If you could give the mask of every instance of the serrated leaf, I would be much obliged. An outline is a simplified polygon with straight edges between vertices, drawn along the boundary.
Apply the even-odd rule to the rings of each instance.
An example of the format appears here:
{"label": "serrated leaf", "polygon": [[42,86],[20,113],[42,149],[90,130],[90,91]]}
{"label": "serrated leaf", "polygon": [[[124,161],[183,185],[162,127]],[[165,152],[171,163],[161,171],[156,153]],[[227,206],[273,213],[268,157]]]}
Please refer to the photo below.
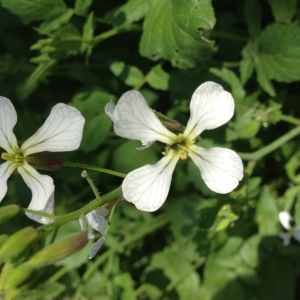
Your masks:
{"label": "serrated leaf", "polygon": [[181,68],[189,68],[193,67],[198,63],[204,63],[213,52],[213,44],[203,37],[205,31],[212,29],[215,23],[214,11],[210,0],[203,1],[195,0],[187,1],[175,0],[171,1],[165,0],[161,0],[151,7],[146,16],[144,24],[144,31],[141,39],[140,48],[140,54],[153,60],[164,59],[171,61],[172,65]]}
{"label": "serrated leaf", "polygon": [[264,90],[272,96],[276,94],[271,82],[273,79],[280,82],[285,82],[287,83],[300,80],[300,70],[299,66],[300,60],[300,27],[296,24],[283,25],[281,24],[272,24],[265,29],[260,35],[257,40],[257,51],[253,55],[254,62],[257,73],[258,82]]}
{"label": "serrated leaf", "polygon": [[169,73],[165,72],[162,68],[161,65],[157,65],[153,67],[152,67],[150,71],[147,75],[146,80],[149,85],[154,88],[160,90],[167,90],[169,86],[169,81],[170,77]]}
{"label": "serrated leaf", "polygon": [[297,1],[295,0],[283,0],[285,1],[279,0],[268,0],[268,2],[272,9],[272,12],[276,21],[279,22],[287,23],[291,22],[291,21],[293,17],[297,12]]}
{"label": "serrated leaf", "polygon": [[24,23],[28,23],[34,21],[40,20],[51,19],[57,17],[62,14],[67,10],[67,6],[65,4],[62,0],[13,0],[15,1],[7,0],[0,0],[1,5],[6,8],[14,14],[18,15]]}
{"label": "serrated leaf", "polygon": [[104,16],[105,21],[114,26],[118,27],[125,26],[134,22],[138,21],[144,17],[149,9],[151,5],[151,1],[137,0],[130,0],[125,3],[125,4],[110,11]]}
{"label": "serrated leaf", "polygon": [[74,25],[69,23],[58,30],[55,33],[53,41],[53,45],[57,50],[57,54],[59,54],[63,56],[63,57],[68,56],[68,55],[77,53],[80,49],[82,41],[81,35],[78,30]]}

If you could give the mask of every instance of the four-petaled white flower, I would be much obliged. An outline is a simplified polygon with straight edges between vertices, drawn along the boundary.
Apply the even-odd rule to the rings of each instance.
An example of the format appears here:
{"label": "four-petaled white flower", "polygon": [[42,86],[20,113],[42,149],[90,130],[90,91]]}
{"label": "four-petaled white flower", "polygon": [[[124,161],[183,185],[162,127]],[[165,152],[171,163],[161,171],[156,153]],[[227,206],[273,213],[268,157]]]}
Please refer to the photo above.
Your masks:
{"label": "four-petaled white flower", "polygon": [[114,132],[121,137],[142,141],[143,147],[148,147],[157,140],[168,145],[163,153],[164,157],[154,165],[146,165],[131,172],[127,175],[122,184],[123,195],[126,200],[133,203],[139,209],[145,211],[154,211],[161,207],[168,194],[174,169],[179,159],[185,159],[189,156],[200,170],[201,177],[209,188],[218,193],[229,193],[236,187],[243,176],[243,165],[239,156],[232,150],[217,147],[209,149],[205,149],[195,144],[196,139],[203,131],[216,128],[226,123],[232,118],[234,111],[234,101],[230,93],[224,90],[219,84],[212,82],[205,82],[198,87],[192,96],[190,104],[190,118],[183,133],[177,135],[166,128],[162,124],[147,104],[140,92],[132,90],[124,93],[116,105],[112,102],[108,103],[105,110],[114,123]]}
{"label": "four-petaled white flower", "polygon": [[[17,117],[15,109],[10,100],[4,97],[0,97],[0,148],[3,148],[6,152],[1,154],[1,158],[6,161],[0,165],[0,201],[3,199],[7,191],[7,181],[14,170],[18,171],[27,185],[31,190],[32,194],[32,198],[28,208],[32,210],[53,214],[54,207],[54,186],[52,178],[49,176],[40,174],[29,164],[34,154],[47,151],[54,152],[60,152],[76,150],[79,147],[82,137],[83,128],[85,120],[81,114],[76,108],[60,103],[53,107],[49,116],[39,130],[19,147],[15,136],[13,132],[13,129],[17,121]],[[32,213],[27,213],[27,216],[38,222],[46,224],[52,220]]]}
{"label": "four-petaled white flower", "polygon": [[285,246],[287,246],[291,243],[290,242],[292,235],[296,241],[300,242],[300,226],[294,227],[293,227],[290,225],[292,217],[291,217],[290,213],[286,211],[283,211],[279,213],[278,217],[281,224],[288,232],[280,234],[280,238],[282,238],[284,247]]}
{"label": "four-petaled white flower", "polygon": [[[88,213],[85,217],[87,223],[95,230],[99,232],[102,236],[91,246],[89,255],[89,259],[91,259],[95,256],[102,246],[105,240],[105,233],[108,222],[106,218],[110,211],[110,210],[98,208]],[[83,223],[81,219],[79,219],[81,230],[84,230]],[[88,236],[89,239],[94,239],[95,237],[93,234],[89,233]]]}

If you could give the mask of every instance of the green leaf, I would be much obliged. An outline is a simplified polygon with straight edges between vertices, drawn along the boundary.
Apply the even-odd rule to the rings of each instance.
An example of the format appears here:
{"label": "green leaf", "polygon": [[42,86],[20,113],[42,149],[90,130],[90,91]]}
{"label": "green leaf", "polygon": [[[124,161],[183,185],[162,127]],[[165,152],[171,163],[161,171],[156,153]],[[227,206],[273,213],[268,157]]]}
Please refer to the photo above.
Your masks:
{"label": "green leaf", "polygon": [[296,24],[283,25],[279,24],[272,24],[265,29],[260,35],[256,41],[257,47],[256,53],[253,53],[253,58],[257,74],[258,82],[264,90],[272,96],[275,96],[275,91],[271,83],[272,78],[273,79],[279,82],[285,82],[287,83],[300,80],[300,70],[299,66],[300,60],[300,27]]}
{"label": "green leaf", "polygon": [[146,16],[144,24],[144,31],[141,39],[140,48],[140,54],[153,60],[164,59],[171,61],[172,65],[181,68],[189,68],[193,67],[198,63],[204,63],[213,52],[213,47],[211,42],[204,38],[205,31],[212,29],[215,23],[214,11],[210,0],[201,1],[197,0],[186,1],[176,0],[171,1],[165,0],[161,0],[152,6]]}
{"label": "green leaf", "polygon": [[73,9],[77,10],[75,11],[82,14],[86,14],[93,1],[94,0],[76,0],[75,4],[75,8]]}
{"label": "green leaf", "polygon": [[240,80],[234,72],[226,68],[222,68],[221,70],[216,68],[210,68],[210,72],[220,78],[229,85],[230,85],[232,94],[234,99],[239,101],[244,99],[246,93]]}
{"label": "green leaf", "polygon": [[291,23],[292,19],[297,12],[297,1],[295,0],[283,0],[285,1],[279,0],[268,0],[269,5],[271,6],[274,17],[277,22],[287,23]]}
{"label": "green leaf", "polygon": [[118,137],[120,145],[114,150],[113,157],[113,166],[112,164],[113,169],[117,170],[121,172],[128,172],[133,170],[144,165],[151,163],[156,163],[158,160],[157,155],[154,153],[153,148],[142,150],[144,151],[139,151],[135,148],[141,147],[141,142],[139,141],[120,140],[120,138]]}
{"label": "green leaf", "polygon": [[134,286],[134,282],[130,274],[128,273],[121,273],[123,274],[118,274],[115,279],[116,285],[123,289],[121,293],[122,299],[134,300],[136,299],[135,295]]}
{"label": "green leaf", "polygon": [[138,21],[144,17],[148,11],[153,0],[148,1],[140,0],[130,0],[125,3],[125,4],[110,11],[104,16],[105,21],[106,21],[114,26],[119,27],[128,25],[134,22]]}
{"label": "green leaf", "polygon": [[113,74],[121,79],[125,84],[134,88],[137,89],[141,86],[144,81],[144,74],[137,67],[126,64],[123,62],[118,61],[114,61],[114,62],[110,64],[110,69]]}
{"label": "green leaf", "polygon": [[255,51],[252,48],[254,47],[253,42],[249,42],[247,46],[242,50],[242,55],[243,59],[240,62],[240,68],[241,82],[244,84],[249,80],[254,71],[254,61],[252,57],[252,53]]}
{"label": "green leaf", "polygon": [[21,100],[25,100],[38,86],[49,74],[51,70],[56,63],[56,59],[50,59],[49,61],[39,64],[24,83],[20,86],[19,91],[19,96]]}
{"label": "green leaf", "polygon": [[169,73],[165,72],[162,68],[161,65],[157,65],[153,67],[152,67],[149,73],[147,74],[146,79],[147,83],[152,87],[159,90],[167,90],[169,86],[169,81],[170,77]]}
{"label": "green leaf", "polygon": [[104,92],[97,90],[87,93],[79,93],[72,99],[71,104],[80,110],[86,119],[84,130],[83,137],[80,148],[85,152],[89,152],[96,149],[100,145],[104,142],[110,130],[111,126],[111,121],[107,116],[104,111],[105,106],[113,97],[113,96]]}
{"label": "green leaf", "polygon": [[89,57],[92,51],[93,46],[92,41],[93,41],[94,29],[94,16],[93,12],[91,12],[88,17],[84,25],[83,30],[82,40],[83,40],[81,47],[81,53],[82,53],[86,52],[86,56]]}
{"label": "green leaf", "polygon": [[64,13],[59,15],[58,17],[54,18],[49,21],[48,20],[42,23],[38,29],[38,31],[42,34],[48,34],[56,30],[62,26],[64,24],[68,23],[69,21],[72,17],[74,13],[74,10],[72,9],[67,9]]}
{"label": "green leaf", "polygon": [[0,0],[1,5],[6,8],[14,14],[18,15],[24,23],[28,23],[33,21],[49,19],[55,18],[62,14],[66,12],[67,8],[66,4],[61,0],[13,0],[15,1],[7,0]]}
{"label": "green leaf", "polygon": [[274,197],[269,190],[269,189],[266,188],[262,193],[258,201],[256,211],[256,221],[258,225],[259,229],[259,234],[262,235],[276,235],[278,231],[278,214],[279,212]]}
{"label": "green leaf", "polygon": [[164,287],[164,293],[171,293],[174,289],[178,295],[178,299],[196,299],[194,295],[199,295],[200,291],[200,280],[199,276],[195,271],[193,265],[188,256],[183,249],[177,249],[175,245],[171,248],[166,248],[161,252],[154,254],[152,258],[151,262],[147,269],[147,273],[162,269],[164,274],[170,281],[170,283]]}
{"label": "green leaf", "polygon": [[260,299],[265,299],[280,300],[285,299],[290,300],[295,299],[295,279],[297,267],[290,261],[281,256],[276,253],[272,253],[268,258],[268,259],[263,261],[260,267],[259,273],[262,279],[263,277],[263,284],[259,286],[259,291]]}
{"label": "green leaf", "polygon": [[23,291],[21,294],[16,297],[16,300],[37,300],[51,298],[55,298],[61,294],[66,288],[65,286],[57,282],[47,282],[42,284],[41,284],[36,287],[33,289]]}
{"label": "green leaf", "polygon": [[261,5],[259,1],[257,0],[246,0],[244,10],[245,19],[247,23],[249,33],[252,38],[256,37],[259,33],[261,28]]}
{"label": "green leaf", "polygon": [[297,152],[292,156],[286,164],[285,167],[287,174],[290,180],[294,182],[295,184],[299,184],[300,182],[300,176],[299,172],[300,168],[300,152]]}

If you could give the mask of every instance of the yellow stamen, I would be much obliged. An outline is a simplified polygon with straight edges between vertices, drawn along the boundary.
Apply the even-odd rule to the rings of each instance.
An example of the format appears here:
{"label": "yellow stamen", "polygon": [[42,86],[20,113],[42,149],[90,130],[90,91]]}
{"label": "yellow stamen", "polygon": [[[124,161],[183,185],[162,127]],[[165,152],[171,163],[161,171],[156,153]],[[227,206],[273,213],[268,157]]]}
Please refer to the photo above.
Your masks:
{"label": "yellow stamen", "polygon": [[23,163],[25,161],[25,157],[21,154],[9,153],[7,153],[6,152],[1,154],[1,159],[8,161],[10,161],[14,163],[19,164]]}

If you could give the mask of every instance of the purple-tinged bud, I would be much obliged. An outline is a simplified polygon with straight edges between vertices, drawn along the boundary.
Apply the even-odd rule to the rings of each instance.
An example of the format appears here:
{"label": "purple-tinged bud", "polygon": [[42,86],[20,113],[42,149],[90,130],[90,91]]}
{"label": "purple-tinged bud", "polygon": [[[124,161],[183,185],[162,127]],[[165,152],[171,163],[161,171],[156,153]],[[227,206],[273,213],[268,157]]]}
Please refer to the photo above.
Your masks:
{"label": "purple-tinged bud", "polygon": [[27,227],[22,229],[10,236],[4,244],[0,249],[0,263],[2,263],[16,257],[30,245],[35,239],[38,235],[38,234],[37,230],[32,227]]}
{"label": "purple-tinged bud", "polygon": [[8,205],[0,208],[0,224],[10,219],[16,215],[18,214],[19,210],[19,206],[14,204],[10,205]]}
{"label": "purple-tinged bud", "polygon": [[71,255],[79,250],[85,246],[88,242],[88,235],[86,231],[82,231],[65,239],[61,241],[54,243],[35,254],[29,261],[30,264],[35,267],[38,268],[45,266],[50,265],[62,259]]}
{"label": "purple-tinged bud", "polygon": [[179,130],[181,127],[182,126],[181,123],[176,120],[170,118],[166,116],[161,113],[154,110],[153,111],[158,119],[159,119],[162,124],[171,131],[175,132]]}
{"label": "purple-tinged bud", "polygon": [[49,152],[40,152],[42,153],[37,153],[30,155],[26,157],[26,161],[33,167],[36,169],[39,169],[49,171],[57,171],[61,169],[63,164],[61,157],[56,156],[53,154]]}

